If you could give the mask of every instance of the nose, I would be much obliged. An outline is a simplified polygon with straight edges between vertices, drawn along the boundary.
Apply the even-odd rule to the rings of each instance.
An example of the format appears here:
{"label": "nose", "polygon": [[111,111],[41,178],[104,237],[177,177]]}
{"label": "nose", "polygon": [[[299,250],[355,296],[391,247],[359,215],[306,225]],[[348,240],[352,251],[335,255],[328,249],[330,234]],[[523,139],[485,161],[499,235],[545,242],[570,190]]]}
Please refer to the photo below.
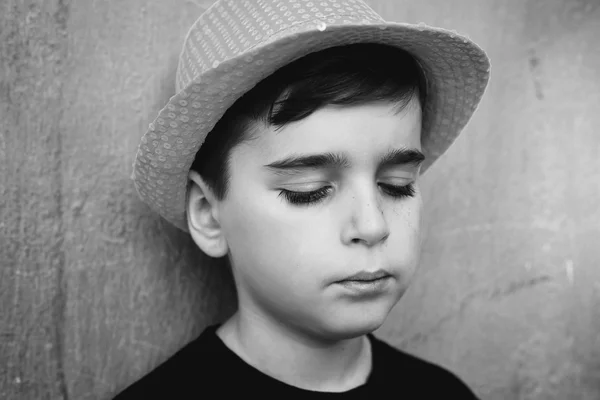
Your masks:
{"label": "nose", "polygon": [[357,194],[352,196],[351,219],[349,226],[344,235],[344,241],[347,243],[363,243],[370,247],[387,239],[390,233],[389,227],[382,208],[380,195],[376,186],[375,190],[370,190],[365,194],[360,196]]}

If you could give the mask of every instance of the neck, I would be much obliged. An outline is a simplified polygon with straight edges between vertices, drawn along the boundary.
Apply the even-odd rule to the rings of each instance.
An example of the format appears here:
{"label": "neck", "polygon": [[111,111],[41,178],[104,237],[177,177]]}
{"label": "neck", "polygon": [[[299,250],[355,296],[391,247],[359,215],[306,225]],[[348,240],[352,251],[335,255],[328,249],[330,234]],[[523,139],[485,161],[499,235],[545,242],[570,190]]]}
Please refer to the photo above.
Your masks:
{"label": "neck", "polygon": [[248,318],[238,311],[218,329],[217,334],[226,345],[246,362],[266,374],[287,384],[307,390],[331,392],[343,392],[364,384],[372,368],[370,343],[365,335],[356,338],[341,340],[321,340],[311,335],[303,335],[283,325],[270,322],[262,318]]}

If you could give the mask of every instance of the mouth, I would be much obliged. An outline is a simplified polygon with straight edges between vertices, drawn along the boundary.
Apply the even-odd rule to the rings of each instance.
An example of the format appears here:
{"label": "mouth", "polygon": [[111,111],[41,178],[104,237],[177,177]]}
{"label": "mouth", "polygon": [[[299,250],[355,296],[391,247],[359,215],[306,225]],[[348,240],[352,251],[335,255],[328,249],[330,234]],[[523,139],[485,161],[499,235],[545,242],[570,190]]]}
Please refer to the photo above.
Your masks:
{"label": "mouth", "polygon": [[378,295],[384,293],[391,288],[391,276],[387,275],[376,279],[366,280],[344,280],[336,283],[348,293],[361,297],[366,296],[370,297],[374,295]]}
{"label": "mouth", "polygon": [[353,275],[349,276],[343,279],[338,282],[361,282],[365,283],[372,282],[387,278],[391,276],[386,270],[380,269],[375,271],[361,271]]}
{"label": "mouth", "polygon": [[351,282],[366,283],[375,282],[387,278],[387,276],[379,278],[367,280],[351,279],[340,281],[343,282]]}

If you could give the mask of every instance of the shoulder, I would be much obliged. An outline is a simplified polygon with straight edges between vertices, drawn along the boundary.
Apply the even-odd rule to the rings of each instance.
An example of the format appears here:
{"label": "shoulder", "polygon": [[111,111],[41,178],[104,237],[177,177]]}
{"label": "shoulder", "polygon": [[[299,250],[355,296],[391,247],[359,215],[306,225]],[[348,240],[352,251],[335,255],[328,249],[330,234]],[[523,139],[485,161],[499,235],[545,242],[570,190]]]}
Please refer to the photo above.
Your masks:
{"label": "shoulder", "polygon": [[112,400],[152,399],[183,398],[199,391],[203,393],[210,392],[211,385],[218,385],[219,373],[213,362],[218,355],[211,352],[210,339],[205,330],[199,337],[187,344],[161,364],[117,394]]}
{"label": "shoulder", "polygon": [[373,340],[374,363],[379,368],[383,367],[383,371],[378,371],[379,378],[400,383],[398,389],[402,391],[402,385],[407,392],[425,396],[452,395],[451,399],[477,399],[472,390],[455,374],[442,366],[408,353],[390,345],[385,341],[372,336]]}

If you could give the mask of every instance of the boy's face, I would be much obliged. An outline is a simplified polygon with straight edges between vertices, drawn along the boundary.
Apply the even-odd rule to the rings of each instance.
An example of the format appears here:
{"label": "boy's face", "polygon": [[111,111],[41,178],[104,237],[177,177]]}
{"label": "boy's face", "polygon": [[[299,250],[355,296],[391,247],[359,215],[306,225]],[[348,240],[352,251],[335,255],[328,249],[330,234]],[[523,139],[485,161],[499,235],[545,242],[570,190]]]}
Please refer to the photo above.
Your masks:
{"label": "boy's face", "polygon": [[[222,233],[229,247],[240,305],[245,313],[319,336],[338,339],[354,337],[378,329],[408,287],[419,260],[421,213],[422,205],[418,182],[419,166],[410,164],[386,166],[378,169],[378,160],[392,149],[420,149],[421,109],[415,98],[401,113],[394,115],[391,103],[381,103],[350,107],[327,107],[276,132],[273,128],[259,128],[258,138],[235,148],[231,155],[231,172],[230,191],[226,200],[218,205]],[[305,168],[290,170],[276,170],[264,166],[294,155],[322,154],[327,152],[345,155],[350,163],[347,167]],[[392,275],[381,292],[369,295],[358,295],[336,282],[360,271],[373,271],[384,268]],[[292,205],[280,191],[311,192],[325,187],[324,195],[314,203]],[[414,196],[393,197],[386,185],[405,186],[413,183]]]}

